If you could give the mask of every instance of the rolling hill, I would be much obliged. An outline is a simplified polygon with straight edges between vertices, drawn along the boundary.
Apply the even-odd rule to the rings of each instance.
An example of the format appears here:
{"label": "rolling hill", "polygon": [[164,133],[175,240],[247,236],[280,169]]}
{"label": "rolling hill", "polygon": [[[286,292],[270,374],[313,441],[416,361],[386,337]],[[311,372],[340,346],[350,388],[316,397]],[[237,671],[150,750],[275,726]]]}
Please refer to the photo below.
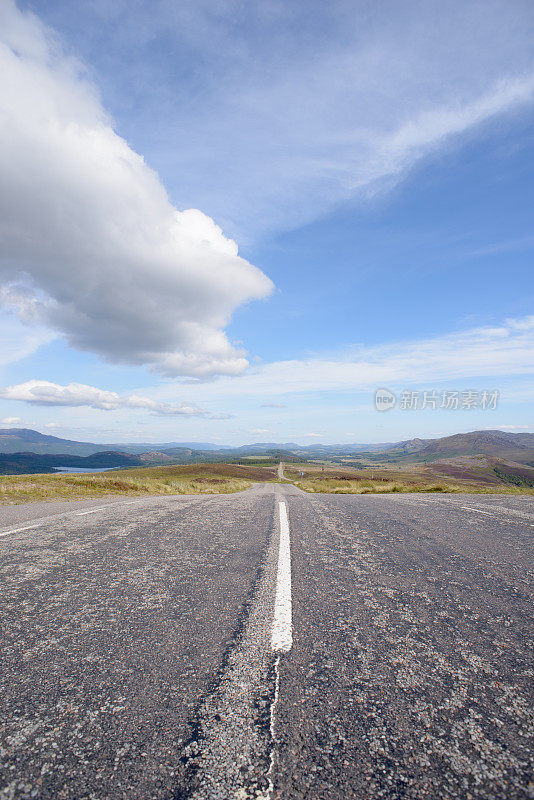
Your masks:
{"label": "rolling hill", "polygon": [[412,457],[417,460],[431,460],[439,458],[476,455],[499,456],[505,458],[522,462],[525,458],[529,464],[534,458],[534,434],[516,434],[495,430],[483,430],[449,436],[444,438],[427,441],[423,446],[413,452]]}
{"label": "rolling hill", "polygon": [[29,452],[43,454],[54,454],[58,453],[85,456],[111,449],[109,445],[103,446],[90,443],[73,441],[59,438],[54,436],[46,435],[30,429],[15,428],[0,429],[0,453],[20,453]]}
{"label": "rolling hill", "polygon": [[[216,445],[211,443],[173,442],[161,444],[101,444],[69,440],[44,434],[30,429],[0,429],[0,455],[13,457],[0,459],[3,474],[10,463],[19,475],[25,466],[33,473],[38,467],[71,466],[84,466],[67,462],[70,457],[86,458],[99,453],[104,458],[95,466],[187,464],[243,460],[255,458],[287,461],[312,460],[345,460],[360,456],[370,462],[395,463],[425,463],[472,456],[485,456],[519,464],[534,465],[534,433],[513,433],[497,430],[473,431],[435,439],[415,438],[397,443],[329,445],[301,445],[291,442],[281,444],[266,442],[233,447]],[[35,459],[39,456],[54,456],[50,461]],[[93,462],[86,462],[85,467],[93,466]]]}
{"label": "rolling hill", "polygon": [[0,453],[16,453],[29,452],[45,454],[68,454],[80,456],[86,456],[94,453],[115,451],[136,454],[157,450],[162,451],[173,448],[186,448],[204,451],[224,450],[226,448],[210,443],[189,443],[172,442],[160,444],[148,443],[107,443],[103,444],[75,441],[44,434],[31,429],[19,428],[5,428],[0,430]]}
{"label": "rolling hill", "polygon": [[107,469],[120,467],[125,468],[144,465],[138,457],[119,452],[105,451],[85,456],[77,456],[70,454],[40,454],[31,452],[11,453],[0,453],[0,474],[8,475],[19,474],[53,473],[60,467],[68,467],[82,470],[87,469]]}

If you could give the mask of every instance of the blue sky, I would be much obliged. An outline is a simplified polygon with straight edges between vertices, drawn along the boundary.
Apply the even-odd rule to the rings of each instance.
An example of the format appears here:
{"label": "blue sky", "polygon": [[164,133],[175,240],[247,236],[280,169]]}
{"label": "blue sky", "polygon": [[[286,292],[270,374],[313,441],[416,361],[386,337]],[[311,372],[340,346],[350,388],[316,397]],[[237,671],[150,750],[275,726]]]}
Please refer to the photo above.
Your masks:
{"label": "blue sky", "polygon": [[[288,441],[311,442],[387,441],[483,428],[532,431],[534,324],[532,316],[534,143],[534,11],[530,2],[397,3],[201,2],[2,2],[2,74],[6,75],[0,144],[3,184],[0,277],[2,283],[0,413],[4,425],[33,427],[67,437],[103,441]],[[374,410],[374,389],[500,391],[496,410]]]}

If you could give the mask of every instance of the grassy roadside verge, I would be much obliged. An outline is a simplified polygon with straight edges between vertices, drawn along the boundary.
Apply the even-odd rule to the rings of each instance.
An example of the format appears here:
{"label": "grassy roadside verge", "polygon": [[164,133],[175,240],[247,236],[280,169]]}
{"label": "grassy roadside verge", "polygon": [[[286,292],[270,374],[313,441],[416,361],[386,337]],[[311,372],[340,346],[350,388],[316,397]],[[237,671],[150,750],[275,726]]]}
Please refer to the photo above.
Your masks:
{"label": "grassy roadside verge", "polygon": [[416,471],[406,472],[381,470],[379,475],[372,476],[364,471],[355,472],[348,470],[343,471],[317,467],[305,470],[302,477],[299,470],[289,467],[284,469],[284,474],[295,486],[309,493],[352,494],[424,493],[450,493],[513,494],[534,497],[534,489],[527,487],[519,487],[504,483],[492,484],[480,482],[475,479],[451,481],[446,478]]}
{"label": "grassy roadside verge", "polygon": [[101,497],[127,495],[132,496],[184,494],[222,494],[238,492],[250,487],[253,482],[276,480],[275,471],[262,468],[223,464],[201,464],[194,465],[142,468],[95,473],[12,476],[0,476],[0,504],[6,505],[37,501],[96,499]]}
{"label": "grassy roadside verge", "polygon": [[497,486],[491,487],[474,484],[457,484],[441,483],[426,484],[411,482],[389,481],[379,482],[353,480],[340,483],[330,479],[322,481],[293,481],[294,485],[303,490],[310,493],[357,494],[415,493],[459,493],[506,494],[527,495],[534,496],[534,490],[505,486]]}

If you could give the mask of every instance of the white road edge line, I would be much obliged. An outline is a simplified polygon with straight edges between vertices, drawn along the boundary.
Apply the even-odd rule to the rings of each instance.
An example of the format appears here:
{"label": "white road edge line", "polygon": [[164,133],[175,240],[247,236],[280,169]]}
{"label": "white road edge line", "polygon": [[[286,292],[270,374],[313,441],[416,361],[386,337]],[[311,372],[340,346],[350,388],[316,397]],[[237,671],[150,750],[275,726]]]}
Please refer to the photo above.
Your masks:
{"label": "white road edge line", "polygon": [[460,506],[462,507],[461,508],[465,510],[474,511],[477,513],[479,513],[490,516],[495,516],[490,512],[488,512],[471,507]]}
{"label": "white road edge line", "polygon": [[[496,514],[478,509],[471,507],[460,506],[460,508],[467,510],[474,511],[486,515],[495,517],[498,521],[510,524],[522,524],[516,519],[505,519],[499,518]],[[508,513],[513,515],[514,511],[510,509],[498,508],[503,513]],[[534,523],[525,523],[531,527],[534,527]]]}
{"label": "white road edge line", "polygon": [[[130,505],[138,502],[138,500],[125,503],[112,504],[81,512],[65,512],[53,516],[57,517],[61,517],[65,516],[69,518],[73,516],[81,516],[97,512],[97,511],[116,507],[116,505]],[[12,534],[28,530],[37,528],[50,523],[52,521],[48,518],[47,518],[34,524],[0,532],[0,538]]]}
{"label": "white road edge line", "polygon": [[32,529],[39,527],[39,523],[36,524],[14,529],[7,530],[0,533],[0,537],[2,537],[19,532]]}
{"label": "white road edge line", "polygon": [[103,507],[99,507],[85,511],[76,513],[75,516],[80,516],[95,513],[98,511],[103,510],[107,508],[109,508],[109,506],[105,506]]}
{"label": "white road edge line", "polygon": [[271,641],[271,649],[276,652],[288,652],[292,646],[292,612],[290,534],[286,503],[279,500],[280,539],[274,611]]}

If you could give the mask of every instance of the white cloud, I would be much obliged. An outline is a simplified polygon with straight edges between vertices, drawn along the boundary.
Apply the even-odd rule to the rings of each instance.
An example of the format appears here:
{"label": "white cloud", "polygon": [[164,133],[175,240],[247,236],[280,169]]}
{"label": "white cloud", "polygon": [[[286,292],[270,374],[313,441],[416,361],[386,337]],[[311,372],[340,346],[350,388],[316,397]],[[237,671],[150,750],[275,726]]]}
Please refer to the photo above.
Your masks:
{"label": "white cloud", "polygon": [[47,381],[31,380],[21,384],[0,388],[0,398],[8,400],[23,401],[34,405],[77,407],[84,406],[107,411],[121,408],[136,409],[144,409],[156,415],[167,416],[183,415],[188,416],[202,416],[206,411],[192,404],[182,403],[175,405],[171,405],[138,395],[121,396],[115,392],[101,389],[83,384],[73,383],[66,385],[61,385]]}
{"label": "white cloud", "polygon": [[257,434],[266,434],[271,432],[269,429],[255,428],[247,431],[247,433],[256,435]]}
{"label": "white cloud", "polygon": [[0,420],[0,424],[7,425],[17,425],[21,423],[21,418],[17,417],[6,417]]}
{"label": "white cloud", "polygon": [[309,438],[321,438],[322,436],[322,434],[321,434],[313,432],[304,434],[302,435]]}
{"label": "white cloud", "polygon": [[250,300],[267,296],[273,287],[268,277],[238,255],[236,244],[225,236],[210,218],[194,208],[180,212],[174,208],[156,174],[113,129],[94,89],[77,63],[63,55],[53,35],[32,14],[19,12],[11,0],[0,3],[0,71],[3,79],[0,100],[0,281],[4,282],[3,303],[18,308],[22,320],[43,324],[63,335],[71,346],[97,353],[111,362],[146,364],[167,375],[210,376],[216,374],[239,374],[248,366],[244,351],[230,342],[223,331],[236,307]]}
{"label": "white cloud", "polygon": [[147,409],[156,415],[165,416],[174,416],[178,415],[193,416],[200,416],[206,413],[204,409],[199,408],[193,404],[181,403],[177,405],[168,405],[164,403],[160,403],[148,398],[137,395],[131,395],[123,399],[123,406],[130,408]]}
{"label": "white cloud", "polygon": [[287,408],[287,405],[282,403],[264,403],[260,405],[262,406],[260,407],[267,408],[276,408],[278,409],[283,408]]}
{"label": "white cloud", "polygon": [[[212,399],[225,397],[266,396],[316,392],[371,391],[381,386],[397,389],[423,383],[430,388],[438,382],[464,382],[469,379],[487,378],[489,389],[500,389],[499,384],[510,377],[534,375],[534,316],[507,320],[499,326],[473,328],[439,337],[411,341],[387,343],[375,346],[356,346],[333,355],[313,355],[306,359],[281,361],[254,368],[245,375],[231,379],[223,378],[203,390],[203,397]],[[180,391],[184,397],[194,390],[198,397],[199,387],[183,386]],[[158,397],[165,397],[166,388],[158,389]]]}

